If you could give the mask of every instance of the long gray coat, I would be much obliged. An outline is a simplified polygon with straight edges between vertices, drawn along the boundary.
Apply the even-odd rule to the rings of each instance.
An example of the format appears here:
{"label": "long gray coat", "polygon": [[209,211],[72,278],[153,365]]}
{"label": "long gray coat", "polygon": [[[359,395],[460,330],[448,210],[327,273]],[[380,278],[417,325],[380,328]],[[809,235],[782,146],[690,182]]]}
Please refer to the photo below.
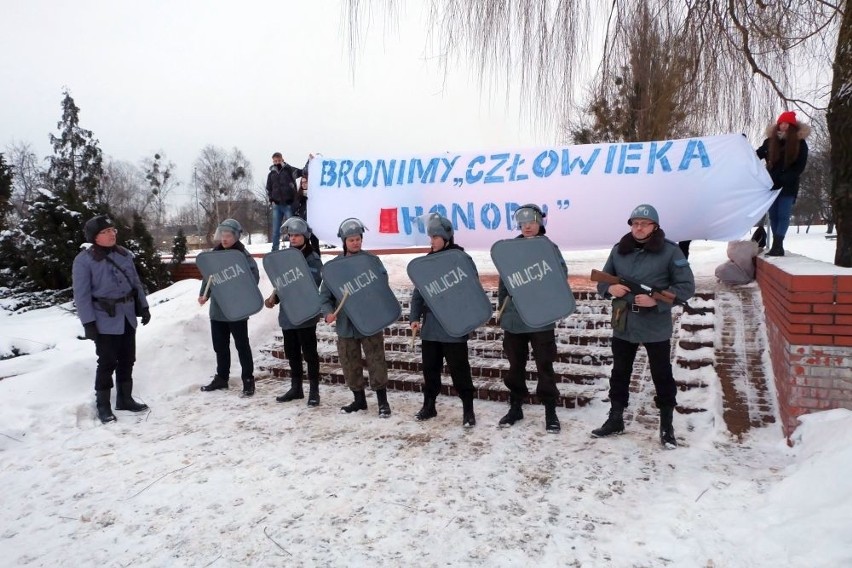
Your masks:
{"label": "long gray coat", "polygon": [[74,300],[80,321],[84,324],[96,322],[98,333],[108,335],[123,335],[126,321],[134,328],[138,327],[134,300],[116,303],[114,317],[110,317],[104,309],[95,302],[94,298],[109,299],[124,298],[135,289],[143,307],[147,308],[148,304],[142,284],[135,267],[132,252],[117,245],[106,254],[126,273],[127,277],[102,254],[105,249],[93,246],[78,254],[73,262],[72,271]]}
{"label": "long gray coat", "polygon": [[[688,262],[678,245],[665,239],[657,252],[637,248],[625,254],[619,252],[619,245],[614,246],[604,266],[604,272],[651,286],[673,291],[679,299],[686,301],[694,294],[695,288],[694,277]],[[673,328],[671,312],[672,305],[658,300],[656,307],[636,312],[628,310],[625,330],[621,332],[614,331],[612,336],[632,343],[657,342],[671,339]],[[598,293],[605,298],[612,298],[607,291],[609,285],[605,283],[598,283]],[[624,298],[632,305],[635,295],[629,292]]]}

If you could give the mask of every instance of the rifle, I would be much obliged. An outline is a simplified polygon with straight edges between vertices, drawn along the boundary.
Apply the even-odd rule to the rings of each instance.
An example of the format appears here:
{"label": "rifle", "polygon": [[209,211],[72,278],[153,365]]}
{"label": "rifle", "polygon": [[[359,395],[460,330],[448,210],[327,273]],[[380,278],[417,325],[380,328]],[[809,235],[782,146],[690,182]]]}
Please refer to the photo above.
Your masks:
{"label": "rifle", "polygon": [[601,271],[592,269],[590,279],[595,282],[601,282],[609,284],[621,284],[627,286],[634,295],[644,294],[650,296],[656,300],[671,304],[683,306],[685,312],[692,315],[702,315],[708,313],[708,308],[694,308],[687,303],[687,301],[678,299],[675,293],[669,290],[665,290],[652,286],[630,280]]}

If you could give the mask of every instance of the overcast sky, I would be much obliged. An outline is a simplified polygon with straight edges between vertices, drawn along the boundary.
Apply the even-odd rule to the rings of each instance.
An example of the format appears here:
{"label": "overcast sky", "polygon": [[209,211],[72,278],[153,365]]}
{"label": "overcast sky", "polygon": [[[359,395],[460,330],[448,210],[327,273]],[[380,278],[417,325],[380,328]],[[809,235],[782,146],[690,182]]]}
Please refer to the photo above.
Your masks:
{"label": "overcast sky", "polygon": [[272,151],[281,151],[287,160],[301,167],[310,152],[380,155],[414,152],[539,146],[555,142],[554,130],[527,127],[515,103],[507,103],[503,94],[481,93],[475,74],[457,65],[447,78],[427,44],[425,17],[416,4],[401,13],[399,29],[386,32],[381,21],[375,22],[356,57],[354,75],[344,30],[341,0],[256,1],[244,3],[193,0],[128,2],[84,0],[75,2],[0,0],[0,152],[14,141],[30,142],[41,158],[51,152],[48,135],[56,132],[63,87],[68,87],[80,111],[80,126],[92,130],[106,156],[136,164],[159,150],[176,163],[182,186],[173,194],[191,195],[192,164],[205,144],[241,149],[251,161],[256,183],[264,181]]}

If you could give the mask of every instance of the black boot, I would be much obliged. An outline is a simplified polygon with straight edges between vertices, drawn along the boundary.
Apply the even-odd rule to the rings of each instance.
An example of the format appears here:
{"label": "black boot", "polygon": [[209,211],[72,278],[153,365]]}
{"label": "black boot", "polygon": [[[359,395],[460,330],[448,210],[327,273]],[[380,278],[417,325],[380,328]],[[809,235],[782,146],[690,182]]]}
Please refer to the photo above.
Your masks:
{"label": "black boot", "polygon": [[522,404],[522,400],[510,396],[510,408],[507,414],[501,418],[498,424],[499,427],[510,426],[523,418]]}
{"label": "black boot", "polygon": [[222,389],[226,390],[229,389],[229,379],[226,377],[223,378],[216,375],[211,382],[207,385],[201,387],[201,391],[208,392]]}
{"label": "black boot", "polygon": [[117,421],[111,409],[110,400],[111,389],[96,390],[96,406],[99,420],[103,423]]}
{"label": "black boot", "polygon": [[243,379],[243,390],[241,394],[242,397],[252,397],[255,393],[255,380],[252,376],[251,378]]}
{"label": "black boot", "polygon": [[675,437],[673,426],[673,415],[674,407],[668,406],[660,408],[660,441],[662,446],[667,449],[675,449],[677,446],[677,441]]}
{"label": "black boot", "polygon": [[555,403],[545,404],[545,412],[546,432],[555,434],[561,432],[561,425],[557,415]]}
{"label": "black boot", "polygon": [[473,407],[473,398],[472,394],[467,394],[462,397],[463,411],[463,428],[471,428],[476,425],[476,420]]}
{"label": "black boot", "polygon": [[785,254],[783,247],[784,237],[782,236],[773,236],[772,244],[769,251],[765,256],[784,256]]}
{"label": "black boot", "polygon": [[364,390],[354,391],[353,389],[354,398],[353,402],[348,405],[342,407],[341,411],[348,414],[362,410],[367,410],[367,405],[366,398]]}
{"label": "black boot", "polygon": [[124,382],[118,382],[116,386],[117,388],[117,394],[115,408],[117,410],[125,410],[133,412],[139,412],[147,410],[149,407],[145,404],[135,401],[132,397],[133,381],[131,380]]}
{"label": "black boot", "polygon": [[622,434],[624,431],[623,413],[625,408],[622,404],[616,402],[612,402],[608,417],[604,424],[599,428],[592,431],[591,436],[595,438],[607,437],[616,434]]}
{"label": "black boot", "polygon": [[291,380],[291,388],[283,395],[276,397],[276,402],[286,402],[297,399],[303,399],[304,397],[302,381],[302,377],[293,377]]}
{"label": "black boot", "polygon": [[320,397],[318,388],[319,386],[319,379],[309,379],[309,393],[308,397],[307,406],[312,407],[319,406],[320,402]]}
{"label": "black boot", "polygon": [[378,411],[378,416],[381,418],[389,418],[391,415],[391,409],[387,397],[387,390],[383,388],[375,390],[379,408]]}
{"label": "black boot", "polygon": [[437,416],[436,406],[435,408],[436,401],[436,397],[431,395],[424,394],[424,401],[422,407],[415,416],[416,420],[421,421],[427,420]]}

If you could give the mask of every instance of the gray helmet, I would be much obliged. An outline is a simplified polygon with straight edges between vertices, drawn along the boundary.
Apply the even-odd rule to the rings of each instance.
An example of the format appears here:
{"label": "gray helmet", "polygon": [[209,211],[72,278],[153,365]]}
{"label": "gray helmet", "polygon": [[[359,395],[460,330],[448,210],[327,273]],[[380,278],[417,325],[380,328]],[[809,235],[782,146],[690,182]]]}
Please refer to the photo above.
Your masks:
{"label": "gray helmet", "polygon": [[362,236],[366,228],[360,220],[356,218],[347,218],[340,224],[338,232],[338,237],[344,240],[348,237],[357,235]]}
{"label": "gray helmet", "polygon": [[107,215],[98,215],[88,220],[84,226],[84,236],[87,242],[94,244],[96,238],[99,233],[105,229],[115,227],[113,222]]}
{"label": "gray helmet", "polygon": [[429,216],[427,223],[427,236],[432,237],[437,236],[442,238],[448,242],[452,240],[454,235],[454,231],[453,226],[449,219],[443,217],[436,213],[434,213]]}
{"label": "gray helmet", "polygon": [[281,232],[290,235],[296,234],[303,235],[306,240],[310,239],[312,232],[309,226],[305,220],[297,216],[294,216],[287,219],[281,226]]}
{"label": "gray helmet", "polygon": [[628,222],[629,226],[634,218],[638,218],[649,219],[659,226],[659,216],[656,209],[652,206],[648,204],[641,204],[634,208],[630,215],[627,222]]}
{"label": "gray helmet", "polygon": [[242,228],[240,224],[237,220],[229,218],[223,221],[218,225],[214,238],[216,240],[221,240],[221,232],[229,232],[233,234],[237,240],[239,240],[242,232]]}
{"label": "gray helmet", "polygon": [[546,215],[539,206],[530,203],[521,206],[515,211],[514,216],[515,221],[519,229],[524,223],[535,222],[540,225],[543,225],[543,221]]}

